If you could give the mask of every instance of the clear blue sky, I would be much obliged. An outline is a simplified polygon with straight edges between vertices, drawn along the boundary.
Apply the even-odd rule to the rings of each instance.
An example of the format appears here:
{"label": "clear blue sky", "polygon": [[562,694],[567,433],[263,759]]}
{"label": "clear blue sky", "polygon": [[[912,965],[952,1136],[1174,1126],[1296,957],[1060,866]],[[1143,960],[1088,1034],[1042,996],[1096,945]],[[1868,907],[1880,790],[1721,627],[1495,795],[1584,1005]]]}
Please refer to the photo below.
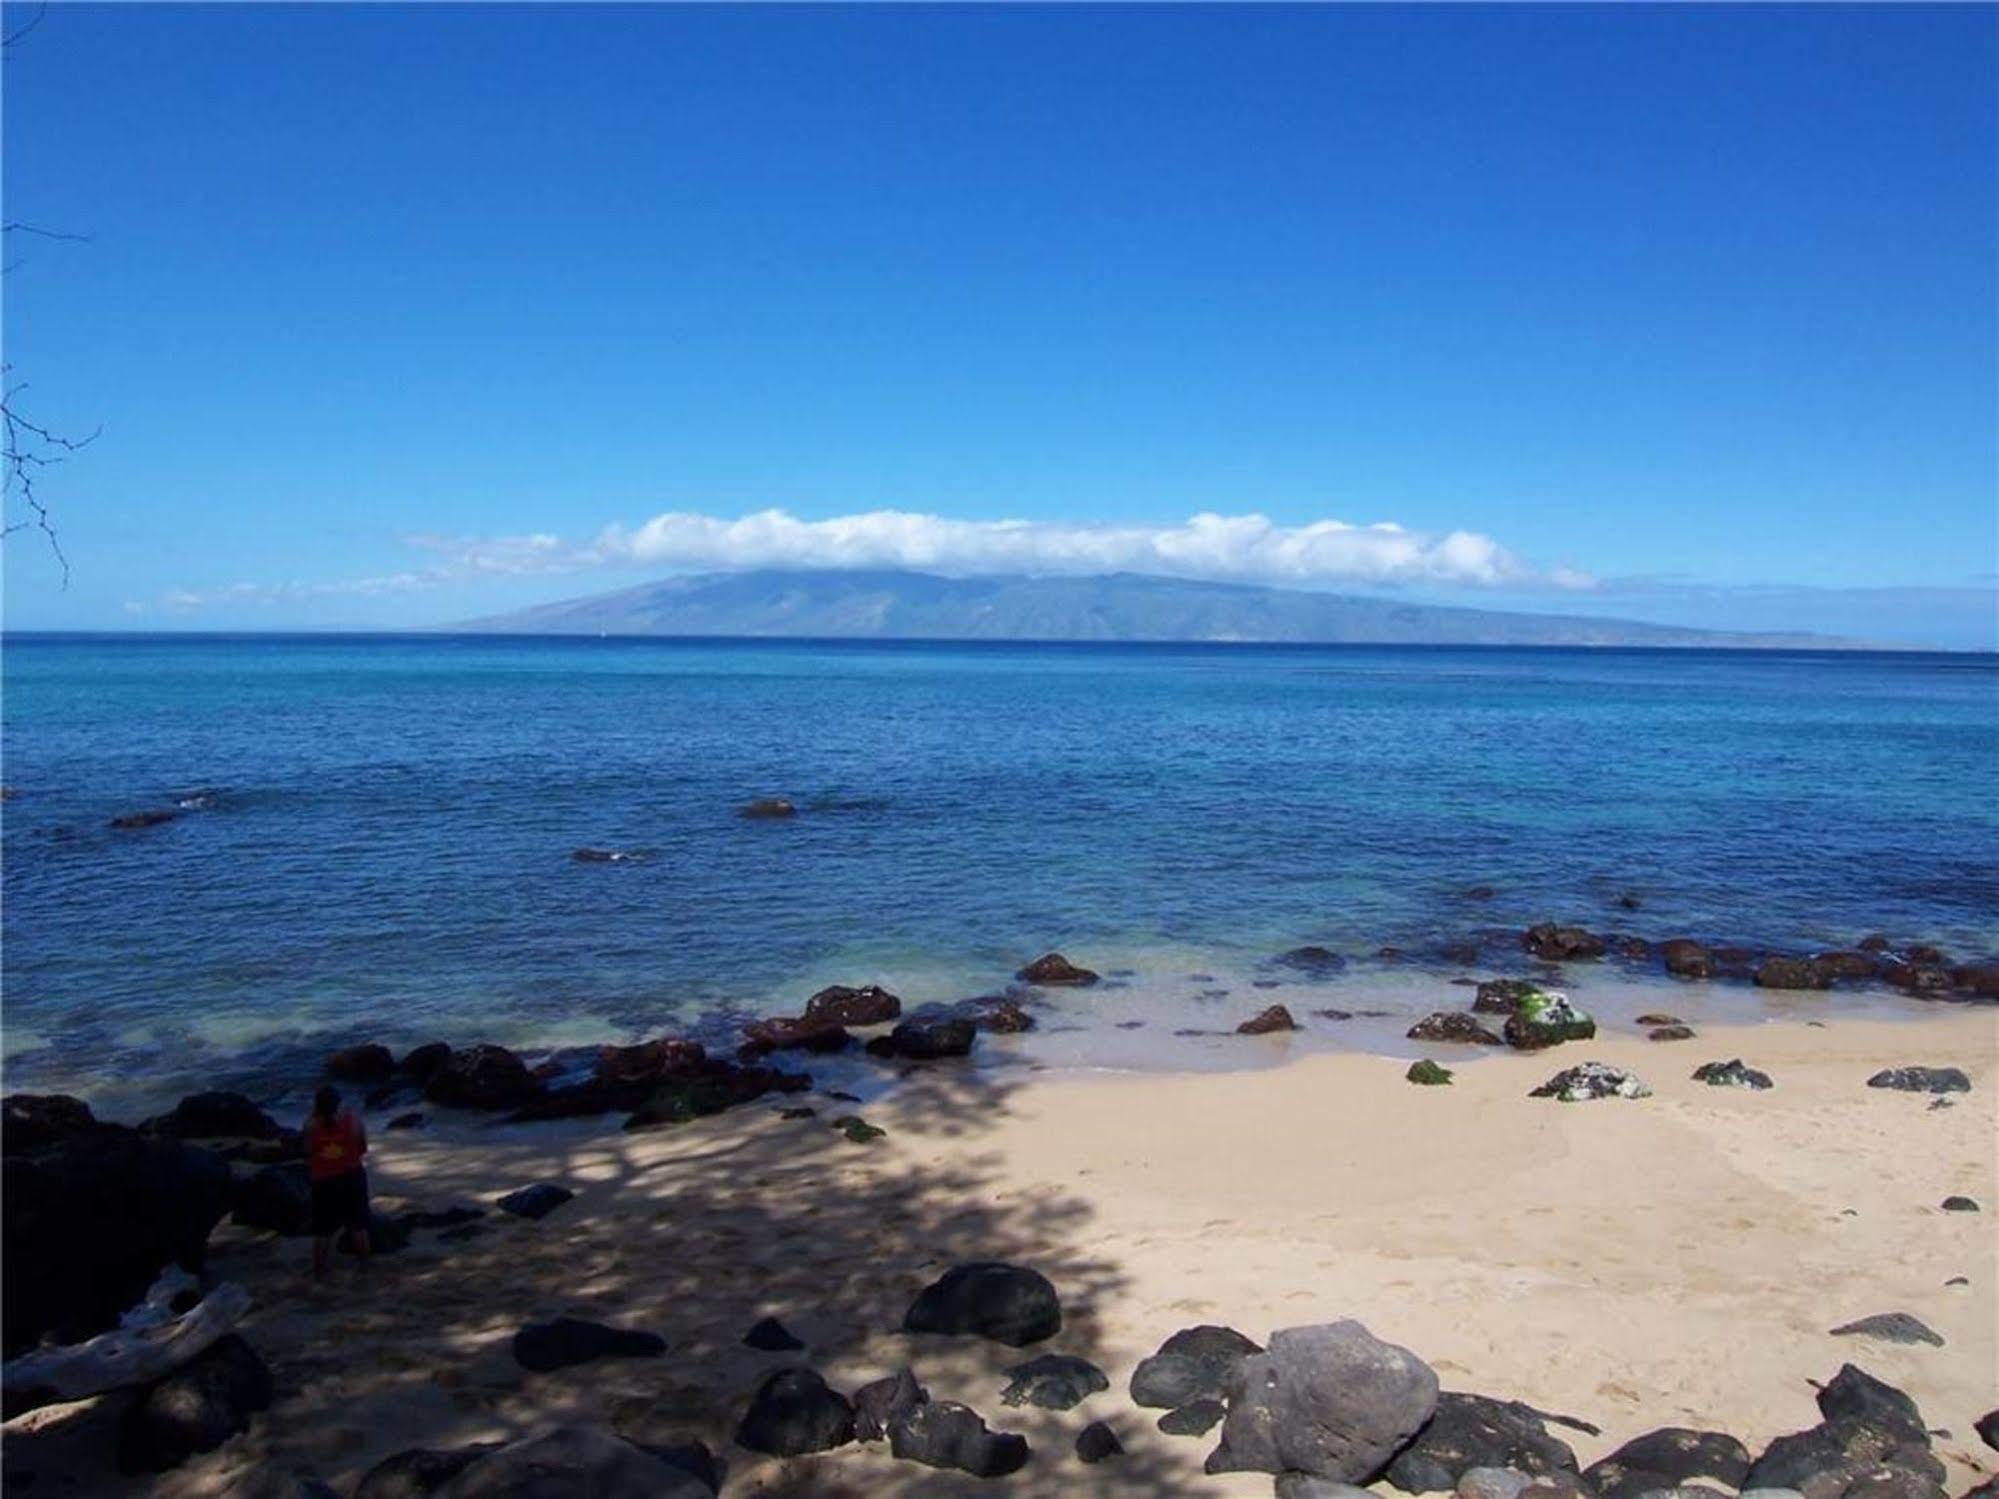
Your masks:
{"label": "clear blue sky", "polygon": [[[796,548],[828,544],[813,522],[889,508],[967,522],[1040,521],[1058,549],[1082,526],[1177,531],[1196,513],[1267,516],[1276,540],[1316,521],[1392,522],[1418,535],[1418,561],[1320,565],[1295,580],[1481,603],[1991,643],[1999,529],[1995,482],[1995,172],[1999,13],[1990,7],[741,8],[54,5],[5,63],[5,218],[95,236],[87,245],[8,236],[6,355],[38,421],[103,436],[44,483],[75,569],[67,593],[41,549],[8,540],[6,618],[11,627],[207,627],[430,623],[619,585],[690,561],[675,524],[634,546],[662,511],[728,520],[775,507],[798,519]],[[1439,559],[1448,532],[1483,536],[1508,560],[1482,576]],[[990,539],[978,527],[947,542],[945,562],[976,568]],[[766,558],[724,527],[721,560]]]}

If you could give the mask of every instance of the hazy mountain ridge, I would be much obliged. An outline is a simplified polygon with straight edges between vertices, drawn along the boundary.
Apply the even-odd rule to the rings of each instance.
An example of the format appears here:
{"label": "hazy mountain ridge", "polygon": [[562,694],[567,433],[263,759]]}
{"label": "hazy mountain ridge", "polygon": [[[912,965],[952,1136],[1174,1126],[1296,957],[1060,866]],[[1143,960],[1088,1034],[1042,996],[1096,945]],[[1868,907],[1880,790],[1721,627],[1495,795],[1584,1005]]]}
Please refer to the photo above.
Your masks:
{"label": "hazy mountain ridge", "polygon": [[1147,576],[947,578],[923,573],[868,571],[757,571],[674,577],[458,624],[453,629],[477,633],[995,640],[1530,645],[1767,648],[1868,648],[1861,642],[1810,633],[1713,631],[1594,616],[1532,614]]}

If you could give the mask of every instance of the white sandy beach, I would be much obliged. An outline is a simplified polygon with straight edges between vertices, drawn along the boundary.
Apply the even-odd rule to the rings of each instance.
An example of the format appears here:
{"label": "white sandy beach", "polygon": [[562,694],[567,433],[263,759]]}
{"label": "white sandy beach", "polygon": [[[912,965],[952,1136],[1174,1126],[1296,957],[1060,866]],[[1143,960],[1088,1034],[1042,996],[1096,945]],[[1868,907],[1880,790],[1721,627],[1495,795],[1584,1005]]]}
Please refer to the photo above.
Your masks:
{"label": "white sandy beach", "polygon": [[[229,1229],[217,1233],[213,1268],[250,1286],[258,1306],[244,1332],[275,1369],[280,1398],[244,1438],[132,1493],[219,1494],[256,1462],[297,1464],[342,1490],[391,1452],[503,1438],[569,1419],[597,1419],[644,1441],[703,1439],[729,1458],[727,1495],[1268,1494],[1265,1475],[1202,1476],[1212,1440],[1163,1437],[1125,1389],[1134,1363],[1181,1326],[1225,1322],[1261,1340],[1275,1327],[1353,1317],[1432,1363],[1446,1387],[1521,1400],[1600,1425],[1600,1438],[1556,1427],[1585,1464],[1638,1433],[1669,1424],[1727,1430],[1751,1447],[1817,1422],[1812,1386],[1851,1360],[1918,1399],[1958,1493],[1999,1468],[1970,1426],[1999,1400],[1999,1164],[1994,1164],[1999,1010],[1943,1008],[1921,1021],[1787,1020],[1657,1044],[1627,1032],[1541,1054],[1468,1057],[1451,1088],[1412,1087],[1390,1057],[1320,1054],[1275,1069],[1199,1075],[921,1073],[868,1115],[888,1139],[856,1146],[827,1127],[848,1105],[817,1095],[775,1101],[672,1130],[624,1135],[612,1119],[575,1125],[382,1133],[372,1163],[380,1207],[479,1204],[534,1180],[569,1184],[578,1196],[540,1224],[492,1214],[487,1233],[454,1247],[424,1233],[362,1281],[344,1269],[324,1288],[304,1281],[305,1244]],[[782,1463],[735,1449],[727,1440],[759,1375],[787,1359],[741,1347],[741,1332],[771,1313],[809,1343],[806,1358],[843,1389],[911,1364],[934,1397],[959,1399],[1034,1443],[1026,1470],[989,1483],[891,1460],[880,1443]],[[1031,1351],[897,1332],[910,1297],[952,1261],[1002,1258],[1040,1268],[1063,1294],[1064,1333]],[[667,1356],[528,1375],[512,1362],[508,1341],[522,1322],[562,1312],[658,1332]],[[1063,1415],[1001,1405],[1002,1369],[1046,1350],[1080,1354],[1106,1369],[1113,1387]],[[1652,1098],[1565,1104],[1525,1096],[1554,1071],[1589,1057],[1631,1067],[1655,1090]],[[1974,1086],[1951,1103],[1863,1086],[1879,1067],[1908,1063],[1960,1065]],[[1947,1340],[1942,1349],[1828,1336],[1831,1326],[1883,1310],[1912,1312]],[[1775,1077],[1774,1091],[1750,1093],[1691,1082],[1697,1063],[1739,1056]],[[1072,1453],[1075,1432],[1107,1418],[1131,1450],[1125,1459],[1085,1468]],[[1983,1213],[1941,1212],[1948,1194],[1978,1198]],[[804,1101],[820,1116],[787,1122],[778,1110]]]}

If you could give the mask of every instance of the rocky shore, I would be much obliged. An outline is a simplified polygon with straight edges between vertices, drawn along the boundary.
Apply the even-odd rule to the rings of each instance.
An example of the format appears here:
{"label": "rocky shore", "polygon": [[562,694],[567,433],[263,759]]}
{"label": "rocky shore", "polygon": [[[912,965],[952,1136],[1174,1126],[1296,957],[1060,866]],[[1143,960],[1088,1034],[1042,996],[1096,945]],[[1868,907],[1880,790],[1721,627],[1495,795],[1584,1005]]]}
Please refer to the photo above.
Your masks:
{"label": "rocky shore", "polygon": [[[293,1124],[237,1093],[199,1093],[135,1127],[103,1123],[74,1098],[13,1095],[5,1103],[6,1484],[20,1492],[400,1496],[1012,1493],[1351,1494],[1350,1485],[1488,1499],[1620,1499],[1777,1491],[1810,1499],[1949,1499],[1993,1492],[1994,1319],[1993,966],[1865,941],[1842,953],[1748,954],[1678,938],[1650,945],[1547,923],[1513,935],[1532,976],[1485,979],[1408,1030],[1427,1052],[1491,1058],[1471,1068],[1366,1056],[1313,1056],[1277,1073],[1102,1080],[1010,1076],[972,1065],[984,1036],[1034,1028],[1049,989],[1088,989],[1100,975],[1049,952],[992,995],[912,1009],[879,985],[823,988],[796,1012],[747,1022],[727,1052],[682,1035],[527,1059],[495,1044],[344,1047],[323,1069],[370,1113],[379,1264],[303,1282],[308,1189]],[[1872,983],[1953,1004],[1917,1028],[1829,1018],[1728,1032],[1659,1012],[1611,1028],[1556,986],[1564,964],[1648,962],[1685,981],[1819,989]],[[895,1088],[866,1105],[810,1071],[839,1052],[880,1070]],[[1272,1004],[1233,1025],[1250,1038],[1343,1020]],[[1342,971],[1342,955],[1305,947],[1271,962],[1311,981]]]}

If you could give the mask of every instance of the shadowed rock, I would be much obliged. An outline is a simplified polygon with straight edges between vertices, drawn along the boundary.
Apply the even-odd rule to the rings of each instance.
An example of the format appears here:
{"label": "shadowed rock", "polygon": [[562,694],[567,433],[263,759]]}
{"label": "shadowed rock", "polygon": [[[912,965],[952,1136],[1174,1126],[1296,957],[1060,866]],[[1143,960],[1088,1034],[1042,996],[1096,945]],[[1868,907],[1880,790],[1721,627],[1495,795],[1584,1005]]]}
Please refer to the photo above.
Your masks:
{"label": "shadowed rock", "polygon": [[1078,1459],[1085,1464],[1094,1464],[1123,1454],[1125,1450],[1111,1427],[1103,1421],[1093,1421],[1078,1434],[1075,1447]]}
{"label": "shadowed rock", "polygon": [[1164,1434],[1175,1436],[1200,1436],[1208,1432],[1226,1416],[1227,1408],[1222,1401],[1214,1399],[1201,1399],[1168,1411],[1156,1421],[1157,1428]]}
{"label": "shadowed rock", "polygon": [[270,1407],[274,1387],[268,1368],[240,1336],[228,1334],[172,1374],[152,1385],[124,1417],[119,1437],[118,1464],[126,1472],[163,1472],[196,1454],[211,1451],[248,1427],[251,1415]]}
{"label": "shadowed rock", "polygon": [[1130,1396],[1138,1406],[1175,1409],[1204,1398],[1221,1399],[1245,1358],[1263,1352],[1262,1347],[1230,1327],[1202,1325],[1175,1332],[1154,1354],[1138,1363],[1130,1382]]}
{"label": "shadowed rock", "polygon": [[855,1429],[853,1408],[846,1398],[833,1391],[815,1371],[803,1367],[777,1371],[763,1381],[736,1432],[737,1443],[751,1450],[784,1457],[832,1449],[853,1439]]}
{"label": "shadowed rock", "polygon": [[856,1439],[866,1442],[884,1439],[894,1421],[930,1399],[928,1393],[916,1380],[911,1369],[903,1368],[894,1375],[863,1385],[852,1397]]}
{"label": "shadowed rock", "polygon": [[714,1463],[703,1447],[648,1450],[596,1426],[567,1426],[478,1453],[436,1491],[436,1499],[711,1499],[716,1489]]}
{"label": "shadowed rock", "polygon": [[0,1147],[9,1155],[38,1151],[59,1141],[95,1130],[97,1122],[87,1104],[70,1095],[13,1094],[0,1101]]}
{"label": "shadowed rock", "polygon": [[497,1199],[497,1205],[501,1210],[518,1217],[539,1221],[572,1199],[575,1194],[562,1186],[550,1183],[539,1183],[505,1195]]}
{"label": "shadowed rock", "polygon": [[147,1120],[141,1127],[145,1132],[177,1139],[270,1139],[281,1135],[281,1126],[243,1094],[213,1090],[183,1098],[169,1113]]}
{"label": "shadowed rock", "polygon": [[904,1317],[904,1331],[979,1336],[1019,1348],[1055,1335],[1062,1327],[1062,1315],[1055,1289],[1040,1273],[1028,1268],[990,1261],[956,1265],[919,1294]]}
{"label": "shadowed rock", "polygon": [[387,1047],[377,1044],[364,1044],[338,1050],[329,1056],[325,1065],[327,1074],[337,1080],[360,1084],[374,1084],[388,1080],[395,1072],[394,1059]]}
{"label": "shadowed rock", "polygon": [[794,1335],[775,1317],[765,1317],[756,1322],[743,1336],[742,1341],[745,1346],[761,1351],[772,1352],[786,1352],[802,1350],[806,1345]]}
{"label": "shadowed rock", "polygon": [[1069,1410],[1092,1394],[1108,1389],[1108,1380],[1102,1370],[1086,1360],[1072,1356],[1051,1354],[1038,1357],[1009,1369],[1010,1382],[1002,1392],[1003,1403],[1009,1406],[1028,1404],[1051,1410]]}
{"label": "shadowed rock", "polygon": [[471,1109],[496,1110],[516,1108],[540,1090],[542,1085],[516,1055],[503,1047],[483,1044],[453,1051],[432,1070],[424,1086],[426,1098],[441,1105]]}
{"label": "shadowed rock", "polygon": [[664,1340],[649,1332],[620,1329],[582,1319],[564,1318],[528,1325],[518,1330],[512,1343],[515,1360],[530,1371],[544,1373],[605,1358],[653,1358],[667,1351]]}
{"label": "shadowed rock", "polygon": [[1393,1486],[1407,1493],[1423,1493],[1454,1490],[1462,1474],[1474,1468],[1508,1468],[1536,1476],[1574,1472],[1577,1466],[1572,1449],[1548,1432],[1541,1416],[1526,1405],[1473,1394],[1443,1393],[1438,1398],[1433,1416],[1389,1465],[1385,1476]]}
{"label": "shadowed rock", "polygon": [[373,1467],[363,1476],[354,1492],[354,1499],[425,1499],[479,1458],[500,1448],[503,1443],[487,1442],[454,1449],[409,1449],[395,1454]]}
{"label": "shadowed rock", "polygon": [[1022,1435],[992,1431],[978,1414],[960,1403],[942,1401],[924,1403],[894,1420],[889,1429],[890,1450],[895,1457],[937,1468],[958,1470],[983,1478],[1001,1477],[1021,1469],[1029,1455],[1028,1443]]}

